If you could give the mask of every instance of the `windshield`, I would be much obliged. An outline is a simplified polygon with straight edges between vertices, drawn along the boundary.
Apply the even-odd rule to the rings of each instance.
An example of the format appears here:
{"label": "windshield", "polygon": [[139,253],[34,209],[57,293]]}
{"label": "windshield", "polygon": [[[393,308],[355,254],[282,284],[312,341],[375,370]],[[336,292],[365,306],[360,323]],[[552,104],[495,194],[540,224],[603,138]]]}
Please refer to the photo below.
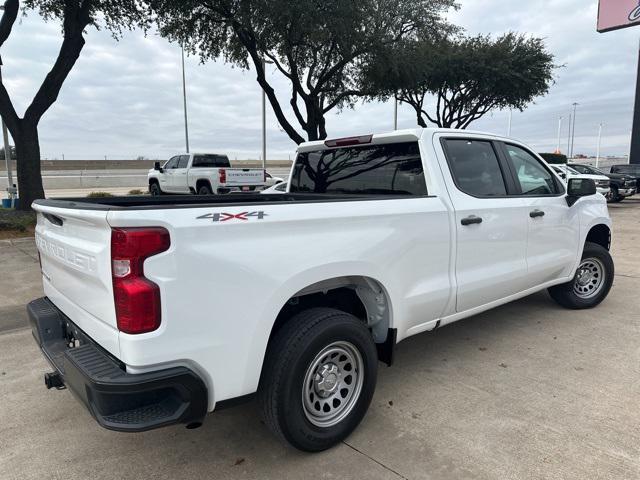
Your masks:
{"label": "windshield", "polygon": [[605,173],[597,168],[593,167],[594,166],[580,165],[572,165],[574,166],[570,167],[579,172],[585,174],[594,174],[605,175]]}
{"label": "windshield", "polygon": [[565,165],[561,165],[557,167],[564,172],[573,175],[580,175],[580,173],[574,169]]}

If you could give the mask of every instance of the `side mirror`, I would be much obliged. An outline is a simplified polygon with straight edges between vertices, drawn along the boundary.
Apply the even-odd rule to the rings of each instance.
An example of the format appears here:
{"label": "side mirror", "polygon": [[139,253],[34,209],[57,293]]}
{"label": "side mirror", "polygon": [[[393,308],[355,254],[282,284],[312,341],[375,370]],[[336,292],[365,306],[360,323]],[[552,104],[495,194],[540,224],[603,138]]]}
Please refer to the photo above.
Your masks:
{"label": "side mirror", "polygon": [[597,193],[595,181],[591,179],[573,178],[569,180],[567,188],[567,202],[570,207],[577,202],[578,199],[582,197],[587,196],[593,195]]}
{"label": "side mirror", "polygon": [[163,171],[163,170],[161,166],[159,161],[156,161],[154,164],[154,170],[159,171],[161,174]]}

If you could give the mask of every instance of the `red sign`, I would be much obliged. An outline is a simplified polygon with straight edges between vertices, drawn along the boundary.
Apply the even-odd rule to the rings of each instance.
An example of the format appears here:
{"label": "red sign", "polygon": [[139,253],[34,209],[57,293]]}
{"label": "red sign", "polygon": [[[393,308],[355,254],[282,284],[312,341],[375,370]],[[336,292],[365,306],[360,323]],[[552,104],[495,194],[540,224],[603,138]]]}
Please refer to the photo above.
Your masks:
{"label": "red sign", "polygon": [[640,0],[600,0],[599,5],[597,31],[604,32],[624,28],[640,24]]}

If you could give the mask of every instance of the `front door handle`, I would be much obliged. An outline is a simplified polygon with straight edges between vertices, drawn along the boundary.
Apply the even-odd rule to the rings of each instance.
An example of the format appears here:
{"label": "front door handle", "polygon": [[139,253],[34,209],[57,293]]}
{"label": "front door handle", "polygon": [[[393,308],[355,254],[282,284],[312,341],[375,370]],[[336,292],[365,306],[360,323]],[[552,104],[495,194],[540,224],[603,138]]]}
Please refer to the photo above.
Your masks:
{"label": "front door handle", "polygon": [[537,209],[529,213],[531,218],[543,217],[545,214],[545,212]]}
{"label": "front door handle", "polygon": [[470,216],[465,218],[464,217],[461,221],[462,226],[466,226],[474,224],[479,224],[483,221],[481,217],[477,217],[473,215]]}

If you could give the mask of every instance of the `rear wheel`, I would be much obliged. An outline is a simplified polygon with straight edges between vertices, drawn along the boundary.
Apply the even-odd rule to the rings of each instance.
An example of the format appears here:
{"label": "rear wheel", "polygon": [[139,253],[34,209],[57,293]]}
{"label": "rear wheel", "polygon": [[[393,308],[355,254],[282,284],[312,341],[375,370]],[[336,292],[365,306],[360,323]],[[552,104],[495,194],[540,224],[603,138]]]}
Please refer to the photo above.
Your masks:
{"label": "rear wheel", "polygon": [[277,436],[300,450],[313,452],[327,449],[343,440],[355,429],[365,415],[375,390],[377,373],[377,353],[370,332],[363,322],[350,314],[329,308],[315,308],[297,314],[285,324],[270,343],[260,383],[258,395],[265,423]]}
{"label": "rear wheel", "polygon": [[566,308],[575,309],[583,309],[595,307],[606,298],[611,288],[614,277],[614,263],[607,249],[598,244],[586,242],[581,262],[572,281],[549,288],[550,295],[557,303]]}
{"label": "rear wheel", "polygon": [[207,184],[201,184],[198,188],[198,195],[211,195],[212,193],[211,187]]}

